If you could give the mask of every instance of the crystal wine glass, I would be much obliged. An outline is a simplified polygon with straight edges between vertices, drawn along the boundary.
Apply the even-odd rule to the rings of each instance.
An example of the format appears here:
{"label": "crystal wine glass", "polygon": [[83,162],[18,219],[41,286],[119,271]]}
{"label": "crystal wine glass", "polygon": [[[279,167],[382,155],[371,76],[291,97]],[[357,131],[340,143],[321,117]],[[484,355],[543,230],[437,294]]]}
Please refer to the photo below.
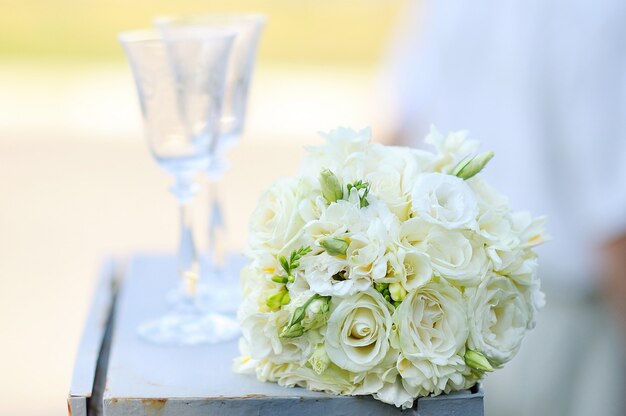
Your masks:
{"label": "crystal wine glass", "polygon": [[219,134],[219,125],[224,96],[227,65],[235,34],[231,31],[194,27],[189,27],[184,30],[172,32],[165,37],[154,31],[133,31],[120,34],[119,38],[129,61],[137,88],[149,149],[160,166],[174,177],[174,184],[171,189],[180,206],[180,242],[178,256],[178,272],[184,283],[186,290],[168,314],[139,326],[140,335],[155,343],[182,345],[219,342],[233,337],[237,330],[231,319],[205,311],[196,303],[195,290],[200,271],[191,227],[190,204],[198,188],[193,179],[200,172],[206,170],[215,156]]}
{"label": "crystal wine glass", "polygon": [[225,156],[226,151],[240,140],[243,131],[248,93],[260,37],[266,21],[265,16],[258,14],[216,14],[174,17],[160,17],[154,20],[155,25],[165,36],[174,30],[187,27],[201,27],[233,30],[236,34],[227,70],[225,92],[220,123],[220,138],[218,142],[216,156],[206,170],[209,186],[208,255],[209,264],[207,280],[220,280],[220,285],[211,285],[210,290],[203,286],[199,288],[201,296],[208,297],[207,303],[212,309],[232,312],[238,303],[233,301],[238,294],[232,277],[237,275],[241,265],[236,256],[225,257],[224,242],[226,235],[226,225],[219,196],[219,182],[228,166]]}

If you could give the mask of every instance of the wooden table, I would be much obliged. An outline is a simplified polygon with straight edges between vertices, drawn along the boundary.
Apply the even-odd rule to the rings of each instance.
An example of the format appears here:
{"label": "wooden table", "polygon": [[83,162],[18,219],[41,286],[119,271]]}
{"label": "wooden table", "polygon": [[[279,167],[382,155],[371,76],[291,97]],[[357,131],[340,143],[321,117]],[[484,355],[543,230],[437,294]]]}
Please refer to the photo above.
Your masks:
{"label": "wooden table", "polygon": [[139,323],[166,312],[165,293],[176,285],[174,258],[151,255],[134,256],[124,269],[112,262],[106,263],[92,306],[78,354],[68,401],[69,414],[74,416],[95,415],[115,416],[142,415],[179,415],[183,416],[204,415],[352,415],[455,415],[478,416],[483,414],[483,392],[479,389],[435,397],[419,398],[416,408],[403,411],[368,397],[340,397],[297,388],[289,389],[270,383],[259,382],[252,376],[236,374],[231,371],[232,360],[238,353],[237,342],[209,346],[175,347],[154,345],[141,340],[135,331]]}

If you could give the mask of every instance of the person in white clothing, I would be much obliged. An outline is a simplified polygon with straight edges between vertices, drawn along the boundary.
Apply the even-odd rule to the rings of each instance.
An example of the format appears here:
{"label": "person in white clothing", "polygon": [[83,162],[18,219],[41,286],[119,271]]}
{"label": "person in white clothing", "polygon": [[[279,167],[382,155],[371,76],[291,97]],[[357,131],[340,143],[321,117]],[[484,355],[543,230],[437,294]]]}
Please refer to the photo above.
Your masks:
{"label": "person in white clothing", "polygon": [[529,332],[516,359],[485,379],[486,415],[626,415],[624,348],[626,324],[626,2],[622,0],[442,0],[411,3],[410,10],[392,46],[389,75],[398,104],[397,142],[419,147],[432,122],[440,131],[467,129],[471,137],[482,141],[483,151],[493,150],[496,156],[483,172],[491,183],[510,197],[511,207],[549,216],[547,228],[553,239],[540,249],[540,275],[548,304],[538,317],[537,328]]}

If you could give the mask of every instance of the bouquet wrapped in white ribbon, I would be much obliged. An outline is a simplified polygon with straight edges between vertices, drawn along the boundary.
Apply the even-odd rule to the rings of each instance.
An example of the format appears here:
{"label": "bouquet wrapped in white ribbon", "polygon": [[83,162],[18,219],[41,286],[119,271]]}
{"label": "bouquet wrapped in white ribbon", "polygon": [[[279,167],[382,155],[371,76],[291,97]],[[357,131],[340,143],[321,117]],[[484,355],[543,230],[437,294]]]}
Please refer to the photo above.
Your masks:
{"label": "bouquet wrapped in white ribbon", "polygon": [[243,335],[240,341],[241,356],[235,362],[236,372],[255,372],[260,380],[345,395],[373,395],[376,399],[404,408],[412,406],[416,397],[470,388],[488,372],[501,367],[516,355],[526,331],[534,326],[536,313],[544,301],[536,275],[537,257],[533,247],[543,242],[543,218],[534,218],[525,212],[512,212],[506,199],[477,175],[494,155],[490,152],[478,154],[478,142],[466,139],[465,132],[450,133],[446,138],[433,129],[425,141],[435,147],[435,152],[370,143],[370,129],[357,132],[341,128],[324,135],[327,144],[310,149],[298,176],[279,180],[264,193],[251,220],[248,254],[251,261],[242,273],[243,300],[238,313]]}

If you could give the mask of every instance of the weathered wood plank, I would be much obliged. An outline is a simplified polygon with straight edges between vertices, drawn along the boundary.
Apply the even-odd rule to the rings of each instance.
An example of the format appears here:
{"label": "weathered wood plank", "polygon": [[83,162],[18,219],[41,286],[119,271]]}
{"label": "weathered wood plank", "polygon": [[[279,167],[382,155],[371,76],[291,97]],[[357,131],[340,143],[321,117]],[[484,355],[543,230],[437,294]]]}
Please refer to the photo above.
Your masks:
{"label": "weathered wood plank", "polygon": [[272,383],[261,383],[253,377],[235,374],[231,371],[232,359],[238,354],[236,342],[211,346],[177,347],[153,345],[140,339],[136,332],[137,325],[146,320],[166,313],[165,293],[177,285],[175,264],[172,258],[153,256],[137,256],[130,264],[119,295],[105,391],[103,395],[105,416],[138,415],[176,415],[189,416],[214,414],[245,415],[249,414],[278,416],[291,414],[306,415],[332,414],[337,415],[388,415],[409,414],[425,416],[465,415],[470,416],[482,415],[482,392],[462,392],[447,396],[419,399],[418,409],[400,410],[367,397],[339,397],[297,388],[288,390]]}
{"label": "weathered wood plank", "polygon": [[419,399],[417,403],[417,416],[440,416],[444,415],[448,416],[482,416],[484,411],[483,400],[484,395],[481,387],[477,386],[473,391],[454,392],[450,394],[433,397],[424,397]]}
{"label": "weathered wood plank", "polygon": [[69,414],[73,416],[86,416],[88,412],[88,401],[92,397],[96,370],[107,325],[112,308],[117,284],[116,273],[116,264],[112,259],[104,263],[89,312],[85,324],[74,367],[70,389],[67,400]]}

